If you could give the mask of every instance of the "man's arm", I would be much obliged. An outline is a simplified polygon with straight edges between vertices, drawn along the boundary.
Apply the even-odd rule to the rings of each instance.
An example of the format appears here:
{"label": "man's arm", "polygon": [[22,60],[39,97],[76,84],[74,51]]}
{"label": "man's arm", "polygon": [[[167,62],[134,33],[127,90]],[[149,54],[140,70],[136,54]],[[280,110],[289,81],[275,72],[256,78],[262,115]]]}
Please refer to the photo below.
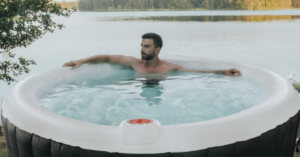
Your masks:
{"label": "man's arm", "polygon": [[94,56],[78,60],[74,61],[71,61],[64,64],[63,66],[71,66],[73,70],[74,69],[78,67],[83,64],[88,63],[109,63],[118,64],[124,66],[126,66],[132,68],[132,60],[133,62],[136,58],[128,56],[118,55],[97,55],[95,56]]}
{"label": "man's arm", "polygon": [[222,74],[230,76],[241,76],[242,74],[239,70],[235,69],[235,68],[227,70],[217,70],[207,71],[195,70],[191,69],[187,69],[179,65],[175,65],[175,69],[176,71],[191,72],[205,73],[209,73]]}

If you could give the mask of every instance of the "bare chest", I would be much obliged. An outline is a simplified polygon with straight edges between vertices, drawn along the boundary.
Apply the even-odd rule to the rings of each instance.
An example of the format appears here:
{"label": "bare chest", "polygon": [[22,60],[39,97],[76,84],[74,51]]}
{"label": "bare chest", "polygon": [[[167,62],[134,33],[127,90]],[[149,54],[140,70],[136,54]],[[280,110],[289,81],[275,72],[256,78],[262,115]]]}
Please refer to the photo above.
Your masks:
{"label": "bare chest", "polygon": [[173,71],[171,67],[164,66],[156,67],[151,67],[139,66],[135,66],[137,67],[133,67],[133,70],[138,73],[167,73]]}

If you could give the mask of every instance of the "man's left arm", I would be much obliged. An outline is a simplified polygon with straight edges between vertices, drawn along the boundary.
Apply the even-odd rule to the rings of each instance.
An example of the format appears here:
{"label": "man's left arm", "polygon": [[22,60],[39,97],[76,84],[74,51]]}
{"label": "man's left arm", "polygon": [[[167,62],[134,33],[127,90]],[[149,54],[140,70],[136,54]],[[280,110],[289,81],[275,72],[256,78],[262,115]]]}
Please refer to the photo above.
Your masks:
{"label": "man's left arm", "polygon": [[175,71],[191,72],[206,73],[210,73],[221,74],[229,76],[240,76],[243,74],[240,71],[234,68],[227,70],[212,70],[204,71],[200,70],[188,69],[183,67],[179,65],[175,65]]}

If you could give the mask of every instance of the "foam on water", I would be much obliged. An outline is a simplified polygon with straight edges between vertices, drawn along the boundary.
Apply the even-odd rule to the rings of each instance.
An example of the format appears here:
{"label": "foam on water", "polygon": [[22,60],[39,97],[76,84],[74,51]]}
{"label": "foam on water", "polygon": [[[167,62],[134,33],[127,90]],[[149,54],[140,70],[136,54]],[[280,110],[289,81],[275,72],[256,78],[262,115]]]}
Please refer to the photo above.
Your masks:
{"label": "foam on water", "polygon": [[156,74],[149,74],[145,75],[135,73],[131,70],[127,69],[115,69],[114,72],[104,77],[103,74],[94,74],[88,77],[82,77],[58,83],[53,87],[45,86],[38,90],[37,95],[39,104],[46,109],[57,114],[74,119],[98,124],[118,126],[123,120],[140,118],[155,119],[159,120],[162,125],[167,125],[180,124],[204,121],[218,118],[230,115],[241,111],[251,107],[259,103],[263,98],[263,92],[259,84],[250,78],[244,76],[240,77],[234,77],[212,74],[186,73],[174,72],[166,75]]}

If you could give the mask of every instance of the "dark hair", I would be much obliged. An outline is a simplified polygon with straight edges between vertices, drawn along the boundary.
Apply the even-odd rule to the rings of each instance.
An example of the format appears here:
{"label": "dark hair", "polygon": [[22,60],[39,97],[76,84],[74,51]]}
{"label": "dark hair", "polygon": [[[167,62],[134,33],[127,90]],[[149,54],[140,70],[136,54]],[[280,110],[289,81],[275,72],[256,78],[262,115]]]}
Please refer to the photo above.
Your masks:
{"label": "dark hair", "polygon": [[155,33],[147,33],[143,35],[142,34],[142,39],[153,39],[154,44],[155,48],[159,47],[162,48],[163,44],[162,38],[157,34]]}

